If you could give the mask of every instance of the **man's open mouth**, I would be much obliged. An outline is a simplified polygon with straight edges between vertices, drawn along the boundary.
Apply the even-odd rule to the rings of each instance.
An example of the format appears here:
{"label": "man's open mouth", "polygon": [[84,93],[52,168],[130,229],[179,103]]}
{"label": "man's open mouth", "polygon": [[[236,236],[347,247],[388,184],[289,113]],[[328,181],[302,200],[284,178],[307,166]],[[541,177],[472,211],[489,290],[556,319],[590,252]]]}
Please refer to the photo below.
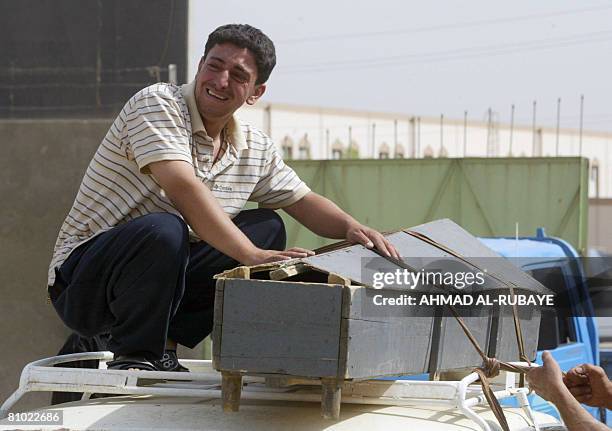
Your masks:
{"label": "man's open mouth", "polygon": [[207,94],[219,100],[226,101],[224,100],[228,100],[228,97],[224,96],[213,91],[209,89],[207,89]]}

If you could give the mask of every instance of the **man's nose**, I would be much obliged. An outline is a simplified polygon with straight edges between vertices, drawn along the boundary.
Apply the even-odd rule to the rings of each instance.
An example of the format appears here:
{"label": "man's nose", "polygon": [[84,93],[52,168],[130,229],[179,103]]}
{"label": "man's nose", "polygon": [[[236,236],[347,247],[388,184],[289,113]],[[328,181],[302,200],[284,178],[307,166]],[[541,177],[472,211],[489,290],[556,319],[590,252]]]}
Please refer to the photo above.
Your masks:
{"label": "man's nose", "polygon": [[225,70],[218,73],[215,80],[215,83],[218,88],[218,89],[222,89],[226,88],[229,84],[229,71]]}

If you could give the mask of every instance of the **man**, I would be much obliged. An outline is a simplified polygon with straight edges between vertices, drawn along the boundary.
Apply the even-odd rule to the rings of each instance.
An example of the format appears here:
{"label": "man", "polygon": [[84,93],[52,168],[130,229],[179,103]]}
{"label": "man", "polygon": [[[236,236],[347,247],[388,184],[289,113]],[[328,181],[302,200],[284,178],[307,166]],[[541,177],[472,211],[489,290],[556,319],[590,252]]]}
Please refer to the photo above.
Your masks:
{"label": "man", "polygon": [[[232,114],[245,103],[253,104],[264,94],[267,80],[276,62],[273,42],[259,30],[247,25],[225,25],[210,34],[194,82],[182,87],[158,83],[139,92],[128,101],[103,140],[88,168],[74,203],[59,233],[49,271],[49,295],[58,313],[67,326],[86,338],[107,332],[111,335],[108,346],[116,358],[107,364],[110,369],[129,369],[185,371],[176,358],[176,342],[192,348],[209,334],[212,328],[214,289],[213,274],[239,264],[249,265],[307,256],[313,253],[299,248],[285,249],[285,233],[282,221],[272,209],[282,208],[307,228],[322,236],[347,240],[376,248],[386,255],[399,257],[394,247],[379,233],[359,223],[330,201],[311,191],[281,159],[269,137],[253,127],[240,123]],[[242,212],[246,200],[258,201],[260,209]]]}
{"label": "man", "polygon": [[530,386],[538,395],[556,405],[568,430],[573,431],[594,431],[598,430],[605,431],[610,430],[607,426],[599,422],[585,410],[581,407],[580,403],[595,407],[612,409],[612,383],[607,377],[603,369],[594,365],[586,364],[573,368],[564,376],[558,364],[548,352],[543,352],[543,366],[530,370],[526,376]]}

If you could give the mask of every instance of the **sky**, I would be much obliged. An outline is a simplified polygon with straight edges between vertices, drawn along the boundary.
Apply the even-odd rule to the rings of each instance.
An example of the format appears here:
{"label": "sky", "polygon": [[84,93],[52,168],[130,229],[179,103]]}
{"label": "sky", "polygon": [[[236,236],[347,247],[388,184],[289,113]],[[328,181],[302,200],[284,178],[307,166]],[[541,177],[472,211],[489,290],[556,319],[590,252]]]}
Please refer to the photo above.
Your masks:
{"label": "sky", "polygon": [[189,76],[193,76],[208,34],[218,26],[227,23],[248,23],[261,29],[276,43],[277,65],[268,83],[264,101],[289,104],[398,113],[402,114],[462,119],[466,110],[470,120],[485,120],[490,107],[500,123],[510,123],[511,106],[515,104],[515,124],[531,126],[533,118],[533,104],[536,100],[536,122],[538,126],[556,127],[558,99],[561,98],[560,128],[578,128],[580,123],[580,98],[584,95],[584,129],[612,132],[612,1],[515,0],[511,1],[458,0],[404,1],[380,0],[373,1],[313,0],[306,2],[268,0],[248,1],[230,0],[218,1],[190,0],[188,48]]}

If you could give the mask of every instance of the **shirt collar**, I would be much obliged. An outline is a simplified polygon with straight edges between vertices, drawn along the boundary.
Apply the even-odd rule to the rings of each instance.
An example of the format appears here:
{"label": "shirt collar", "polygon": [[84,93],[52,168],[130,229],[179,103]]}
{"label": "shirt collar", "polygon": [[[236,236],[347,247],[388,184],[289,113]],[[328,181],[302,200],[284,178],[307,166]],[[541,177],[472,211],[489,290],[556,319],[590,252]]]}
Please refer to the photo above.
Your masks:
{"label": "shirt collar", "polygon": [[[186,84],[181,87],[181,92],[186,102],[189,112],[191,118],[192,134],[200,132],[208,136],[196,104],[195,95],[195,80],[190,83]],[[228,122],[225,129],[226,133],[225,135],[230,144],[237,152],[248,148],[248,144],[242,129],[239,119],[234,114]]]}

